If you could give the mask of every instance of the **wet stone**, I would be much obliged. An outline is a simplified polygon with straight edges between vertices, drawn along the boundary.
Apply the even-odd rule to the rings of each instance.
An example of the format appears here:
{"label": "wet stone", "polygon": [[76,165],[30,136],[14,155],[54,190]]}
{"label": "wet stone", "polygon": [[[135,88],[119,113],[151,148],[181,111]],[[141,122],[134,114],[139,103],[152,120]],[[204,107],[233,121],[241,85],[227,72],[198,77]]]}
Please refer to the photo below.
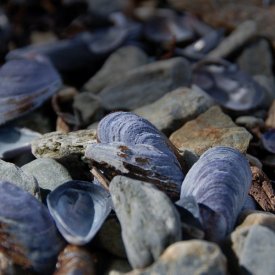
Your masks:
{"label": "wet stone", "polygon": [[60,185],[68,181],[72,180],[72,178],[66,168],[62,165],[53,159],[47,158],[40,158],[34,160],[26,165],[22,166],[22,170],[28,175],[35,177],[38,182],[40,188],[47,189],[52,191],[53,190]]}
{"label": "wet stone", "polygon": [[188,88],[179,88],[173,91],[168,93],[156,101],[151,104],[144,106],[134,110],[135,113],[149,120],[153,124],[161,131],[167,134],[170,134],[177,129],[182,125],[188,121],[195,118],[200,114],[206,111],[210,107],[214,104],[212,100],[209,95],[196,86],[193,86],[192,89]]}
{"label": "wet stone", "polygon": [[161,275],[170,274],[215,274],[220,275],[227,274],[226,262],[226,258],[222,253],[220,249],[216,244],[204,241],[198,240],[192,240],[188,241],[178,242],[168,247],[157,261],[150,267],[143,271],[134,270],[134,271],[127,273],[127,275],[144,275],[157,274]]}
{"label": "wet stone", "polygon": [[28,192],[34,196],[38,198],[40,198],[40,196],[39,187],[36,179],[32,176],[25,173],[22,169],[11,163],[0,160],[0,180],[10,182],[15,184],[19,187]]}
{"label": "wet stone", "polygon": [[208,149],[212,147],[219,146],[225,146],[232,147],[242,152],[246,152],[250,141],[252,137],[251,135],[245,128],[237,126],[227,114],[226,116],[218,106],[214,106],[204,113],[200,115],[194,120],[188,122],[182,127],[170,136],[170,141],[181,151],[190,150],[200,155]]}
{"label": "wet stone", "polygon": [[162,192],[158,190],[151,184],[121,176],[117,176],[110,182],[110,190],[115,210],[121,225],[123,242],[125,246],[128,259],[132,267],[137,268],[142,268],[149,265],[158,258],[167,246],[181,239],[181,227],[179,215],[169,198]]}
{"label": "wet stone", "polygon": [[155,101],[167,93],[181,86],[189,86],[191,79],[191,68],[189,62],[183,58],[178,57],[167,60],[154,62],[150,64],[142,66],[133,70],[128,74],[124,76],[121,80],[113,85],[108,86],[99,93],[99,98],[104,108],[111,110],[115,110],[120,109],[125,110],[132,110]]}

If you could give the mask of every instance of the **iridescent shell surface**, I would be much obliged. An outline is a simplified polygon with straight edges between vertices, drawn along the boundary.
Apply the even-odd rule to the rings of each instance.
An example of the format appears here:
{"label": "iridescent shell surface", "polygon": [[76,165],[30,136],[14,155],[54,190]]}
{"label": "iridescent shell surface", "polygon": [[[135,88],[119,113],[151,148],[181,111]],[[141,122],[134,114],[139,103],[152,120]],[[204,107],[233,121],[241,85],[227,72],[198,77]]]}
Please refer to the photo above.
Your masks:
{"label": "iridescent shell surface", "polygon": [[251,171],[247,159],[238,151],[229,147],[215,147],[206,151],[192,167],[187,174],[181,187],[181,199],[190,195],[194,196],[197,202],[198,203],[205,206],[201,212],[201,213],[205,228],[211,227],[212,232],[209,233],[217,239],[221,239],[233,229],[236,219],[240,211],[243,207],[247,198],[249,188],[250,188],[252,177]]}
{"label": "iridescent shell surface", "polygon": [[75,181],[70,181],[63,184],[58,187],[47,196],[47,204],[50,212],[55,221],[58,228],[63,237],[71,244],[82,245],[88,243],[95,235],[111,211],[112,207],[110,196],[108,192],[100,186],[96,185],[91,182],[80,181],[74,180]]}
{"label": "iridescent shell surface", "polygon": [[64,245],[64,241],[59,234],[54,222],[46,207],[31,195],[15,185],[11,183],[0,180],[0,249],[7,255],[17,264],[24,268],[30,269],[43,274],[49,274],[53,271],[58,253],[61,251]]}

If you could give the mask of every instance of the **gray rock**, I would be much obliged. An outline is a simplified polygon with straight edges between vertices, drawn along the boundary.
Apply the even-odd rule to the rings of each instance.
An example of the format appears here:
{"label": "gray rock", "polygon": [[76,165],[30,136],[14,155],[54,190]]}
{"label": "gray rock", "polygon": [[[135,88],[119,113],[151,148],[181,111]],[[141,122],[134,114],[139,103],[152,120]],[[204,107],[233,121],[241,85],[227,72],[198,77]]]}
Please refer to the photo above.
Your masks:
{"label": "gray rock", "polygon": [[36,159],[29,163],[23,166],[22,165],[22,170],[28,175],[35,177],[38,182],[39,186],[40,187],[44,189],[53,190],[60,185],[70,180],[72,180],[72,178],[66,168],[55,160],[48,158],[39,158],[41,159]]}
{"label": "gray rock", "polygon": [[127,260],[119,259],[112,259],[108,266],[107,270],[105,270],[104,275],[113,275],[120,274],[122,272],[128,272],[132,270],[131,266],[130,265]]}
{"label": "gray rock", "polygon": [[275,99],[275,80],[273,76],[268,76],[260,74],[258,74],[253,77],[255,81],[257,81],[265,90],[266,94],[265,101],[264,103],[266,107],[269,107],[274,99]]}
{"label": "gray rock", "polygon": [[218,106],[214,106],[204,113],[200,115],[194,120],[188,122],[182,127],[171,135],[170,138],[171,142],[181,151],[190,150],[200,155],[208,149],[212,147],[219,146],[225,146],[232,147],[242,152],[246,152],[247,149],[252,136],[245,128],[239,127],[232,121],[230,117],[224,114]]}
{"label": "gray rock", "polygon": [[0,180],[3,181],[7,181],[11,183],[15,184],[19,187],[28,192],[34,196],[40,199],[40,195],[38,183],[34,177],[30,175],[27,175],[22,169],[11,163],[7,162],[4,161],[0,159]]}
{"label": "gray rock", "polygon": [[110,190],[115,210],[121,225],[123,242],[125,246],[128,259],[132,267],[137,268],[141,268],[149,265],[160,256],[164,249],[169,245],[181,239],[181,225],[179,215],[177,211],[168,197],[152,185],[148,183],[121,176],[117,176],[110,182]]}
{"label": "gray rock", "polygon": [[240,56],[238,57],[237,62],[240,68],[244,71],[245,71],[251,75],[255,75],[262,74],[266,76],[272,76],[273,74],[273,61],[272,50],[267,40],[263,38],[245,47]]}
{"label": "gray rock", "polygon": [[254,156],[249,154],[246,154],[246,158],[248,159],[250,165],[258,167],[260,169],[262,169],[262,165],[263,166],[260,160]]}
{"label": "gray rock", "polygon": [[223,58],[227,56],[231,53],[236,50],[256,34],[257,30],[257,26],[255,22],[251,20],[242,23],[227,37],[222,41],[218,47],[211,51],[208,55],[208,57],[215,58]]}
{"label": "gray rock", "polygon": [[237,125],[244,126],[246,128],[251,129],[257,127],[262,127],[264,126],[264,122],[263,119],[251,116],[241,116],[237,118],[235,122],[236,122]]}
{"label": "gray rock", "polygon": [[96,130],[78,130],[80,131],[71,132],[66,134],[59,132],[52,132],[45,134],[40,138],[32,142],[32,154],[38,158],[55,158],[57,159],[69,156],[70,155],[83,155],[86,148],[89,144],[96,143]]}
{"label": "gray rock", "polygon": [[103,107],[109,110],[125,109],[132,110],[142,106],[153,102],[161,97],[168,92],[182,86],[189,86],[191,79],[191,67],[188,61],[180,57],[155,62],[147,65],[141,66],[139,68],[132,70],[119,81],[114,84],[115,85],[108,86],[99,93],[99,97]]}
{"label": "gray rock", "polygon": [[213,101],[208,94],[207,94],[198,87],[193,85],[192,89],[188,88],[179,88],[165,95],[161,98],[153,103],[137,109],[133,111],[143,117],[147,119],[156,126],[159,130],[164,132],[166,134],[170,134],[177,129],[182,125],[188,121],[195,118],[200,114],[206,111],[210,107],[214,105]]}
{"label": "gray rock", "polygon": [[178,242],[168,247],[157,261],[157,262],[145,270],[135,270],[131,272],[127,273],[127,275],[150,275],[155,274],[162,275],[171,274],[175,275],[182,274],[200,274],[223,275],[227,274],[226,259],[222,253],[218,245],[206,241],[198,240],[192,240],[188,241]]}
{"label": "gray rock", "polygon": [[148,58],[144,52],[140,49],[136,47],[132,46],[127,46],[119,49],[110,56],[106,61],[101,69],[84,85],[84,89],[91,93],[99,93],[102,89],[111,84],[115,82],[124,78],[125,74],[129,73],[129,71],[140,66],[144,65],[148,63]]}
{"label": "gray rock", "polygon": [[274,259],[275,247],[275,233],[268,228],[260,225],[255,225],[250,227],[241,227],[234,231],[231,235],[231,239],[233,243],[233,249],[238,259],[241,273],[244,274],[253,274],[251,275],[264,274],[271,275],[275,274],[275,263]]}

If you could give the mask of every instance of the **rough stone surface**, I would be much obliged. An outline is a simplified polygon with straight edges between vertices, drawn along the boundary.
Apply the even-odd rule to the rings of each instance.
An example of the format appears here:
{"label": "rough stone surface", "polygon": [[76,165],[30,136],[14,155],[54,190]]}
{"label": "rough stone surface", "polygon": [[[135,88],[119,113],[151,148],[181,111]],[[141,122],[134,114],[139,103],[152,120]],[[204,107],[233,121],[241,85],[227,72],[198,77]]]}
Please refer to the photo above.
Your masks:
{"label": "rough stone surface", "polygon": [[260,225],[254,225],[250,227],[244,227],[236,229],[231,235],[231,239],[233,244],[232,247],[238,259],[241,273],[244,274],[251,274],[255,275],[266,274],[270,275],[275,273],[275,263],[274,259],[275,247],[275,233],[268,228]]}
{"label": "rough stone surface", "polygon": [[55,160],[48,158],[42,158],[34,160],[33,161],[23,166],[22,165],[22,170],[28,175],[35,177],[38,182],[39,186],[40,187],[44,189],[53,190],[60,185],[70,180],[72,180],[72,178],[66,168]]}
{"label": "rough stone surface", "polygon": [[144,52],[140,49],[136,47],[132,46],[127,46],[119,49],[110,56],[99,71],[85,84],[84,89],[91,93],[97,93],[107,86],[123,78],[125,74],[129,73],[129,71],[140,66],[144,65],[148,62],[148,58]]}
{"label": "rough stone surface", "polygon": [[38,184],[36,180],[33,176],[29,175],[26,174],[22,169],[11,163],[7,162],[4,161],[0,159],[0,180],[3,181],[7,181],[14,184],[38,198],[40,198],[39,188]]}
{"label": "rough stone surface", "polygon": [[188,61],[181,57],[177,57],[168,60],[160,61],[145,65],[133,70],[122,78],[121,80],[113,85],[108,86],[99,93],[99,99],[104,107],[109,110],[114,110],[121,109],[132,110],[147,104],[149,104],[158,99],[168,92],[182,86],[189,86],[191,79],[191,67]]}
{"label": "rough stone surface", "polygon": [[240,126],[244,126],[246,128],[251,129],[257,127],[261,127],[265,124],[264,123],[263,119],[251,116],[241,116],[237,118],[235,122],[236,122],[236,124]]}
{"label": "rough stone surface", "polygon": [[179,215],[169,198],[162,192],[157,189],[151,184],[121,176],[117,176],[110,182],[110,190],[115,210],[121,225],[123,242],[125,246],[128,259],[132,267],[137,268],[142,268],[149,265],[160,256],[167,246],[181,239],[181,225]]}
{"label": "rough stone surface", "polygon": [[205,241],[197,240],[192,240],[188,241],[178,242],[168,247],[158,260],[151,266],[145,270],[141,271],[135,270],[126,275],[147,275],[156,274],[160,275],[173,274],[203,274],[220,275],[227,274],[226,262],[226,258],[222,253],[220,249],[216,244]]}
{"label": "rough stone surface", "polygon": [[190,150],[200,155],[208,149],[212,147],[219,146],[225,146],[232,147],[244,153],[247,149],[252,136],[245,128],[236,126],[229,116],[224,114],[218,106],[214,106],[204,113],[200,115],[194,120],[188,122],[182,127],[171,135],[170,138],[171,142],[181,151]]}
{"label": "rough stone surface", "polygon": [[214,104],[213,101],[208,94],[207,94],[195,85],[192,89],[188,88],[179,88],[165,95],[161,98],[153,103],[137,109],[133,111],[143,117],[147,119],[153,124],[161,131],[167,134],[170,134],[177,129],[182,125],[188,121],[195,118],[200,114],[206,111],[210,107]]}
{"label": "rough stone surface", "polygon": [[85,150],[88,145],[96,142],[96,130],[78,130],[80,131],[71,132],[67,134],[62,133],[58,132],[52,132],[45,134],[40,138],[32,142],[32,153],[38,158],[44,157],[53,158],[57,158],[57,159],[68,156],[73,154],[77,154],[84,155]]}

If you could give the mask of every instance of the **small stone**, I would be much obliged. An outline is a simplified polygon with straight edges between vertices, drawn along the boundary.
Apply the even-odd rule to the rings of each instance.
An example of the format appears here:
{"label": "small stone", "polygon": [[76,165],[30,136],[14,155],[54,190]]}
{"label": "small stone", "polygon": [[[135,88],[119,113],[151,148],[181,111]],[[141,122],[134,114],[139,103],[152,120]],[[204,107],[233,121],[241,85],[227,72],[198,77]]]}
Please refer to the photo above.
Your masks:
{"label": "small stone", "polygon": [[230,54],[236,50],[256,34],[257,29],[256,26],[257,26],[255,22],[251,20],[249,20],[242,23],[228,36],[218,45],[218,47],[211,51],[208,55],[208,57],[213,58],[222,58],[226,57]]}
{"label": "small stone", "polygon": [[254,117],[252,116],[241,116],[237,118],[235,122],[236,122],[236,124],[240,126],[244,126],[245,128],[250,129],[257,127],[262,127],[264,126],[264,122],[263,119]]}
{"label": "small stone", "polygon": [[191,81],[191,68],[189,62],[183,58],[179,57],[174,58],[162,61],[158,61],[147,65],[141,66],[136,69],[131,70],[128,74],[123,76],[120,81],[103,89],[98,95],[103,107],[109,110],[115,110],[119,109],[126,110],[132,110],[147,104],[149,104],[157,100],[165,94],[181,86],[188,86]]}
{"label": "small stone", "polygon": [[156,101],[151,104],[145,106],[134,110],[135,113],[149,120],[153,124],[161,131],[168,135],[177,129],[182,125],[188,121],[195,118],[200,114],[206,111],[210,107],[214,104],[213,101],[209,95],[196,86],[193,86],[192,89],[188,88],[179,88],[173,91],[168,93]]}
{"label": "small stone", "polygon": [[131,271],[132,269],[130,265],[127,260],[119,259],[112,259],[107,269],[104,273],[104,275],[116,275],[121,273],[122,271],[123,273]]}
{"label": "small stone", "polygon": [[269,109],[267,118],[265,122],[266,126],[271,128],[275,128],[275,101],[274,99]]}
{"label": "small stone", "polygon": [[128,259],[132,267],[137,268],[142,268],[149,265],[158,258],[167,246],[181,239],[181,224],[178,212],[168,197],[151,184],[121,176],[116,176],[110,183],[110,190],[115,210],[121,225],[123,242],[125,246]]}
{"label": "small stone", "polygon": [[148,63],[148,58],[144,52],[140,49],[136,47],[132,46],[127,46],[119,49],[110,56],[104,64],[102,68],[85,84],[84,89],[91,93],[99,93],[102,89],[111,84],[123,78],[125,74],[129,73],[130,70],[146,64]]}
{"label": "small stone", "polygon": [[182,127],[171,135],[170,138],[171,142],[181,151],[190,150],[200,155],[208,149],[212,147],[219,146],[225,146],[232,147],[242,152],[246,152],[250,141],[252,137],[250,133],[244,128],[236,126],[229,116],[224,114],[218,106],[214,106],[204,113],[200,115],[194,120],[188,122]]}
{"label": "small stone", "polygon": [[40,138],[32,142],[32,153],[38,158],[55,158],[57,159],[69,156],[74,154],[83,155],[86,148],[89,144],[96,143],[96,130],[78,130],[80,131],[71,132],[67,134],[62,133],[58,132],[52,132],[45,134]]}
{"label": "small stone", "polygon": [[24,172],[28,175],[35,177],[38,182],[40,188],[47,189],[51,191],[53,190],[60,185],[68,181],[72,180],[72,178],[66,168],[62,165],[53,159],[47,158],[39,158],[41,159],[36,159],[29,163],[21,167]]}
{"label": "small stone", "polygon": [[14,184],[26,191],[28,192],[39,199],[40,199],[40,195],[39,188],[37,181],[33,176],[29,175],[26,174],[22,169],[11,163],[7,162],[4,161],[0,159],[0,180],[2,181],[6,181]]}
{"label": "small stone", "polygon": [[206,241],[198,240],[192,240],[186,241],[178,242],[169,246],[164,252],[158,260],[153,265],[149,267],[145,270],[135,270],[131,272],[127,273],[127,275],[148,275],[157,274],[161,275],[170,274],[208,274],[223,275],[227,274],[226,258],[222,253],[218,245]]}

